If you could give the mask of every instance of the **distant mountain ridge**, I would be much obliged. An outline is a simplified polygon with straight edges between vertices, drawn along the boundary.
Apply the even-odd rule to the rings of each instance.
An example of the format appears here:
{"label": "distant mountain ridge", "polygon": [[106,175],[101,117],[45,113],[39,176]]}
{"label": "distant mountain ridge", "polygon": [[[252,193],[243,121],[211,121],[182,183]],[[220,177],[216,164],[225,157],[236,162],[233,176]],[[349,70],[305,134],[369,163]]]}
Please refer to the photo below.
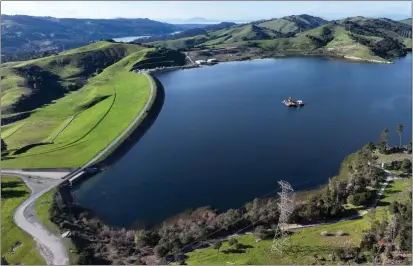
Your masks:
{"label": "distant mountain ridge", "polygon": [[395,21],[387,18],[366,18],[361,16],[353,17],[332,21],[328,21],[321,18],[303,14],[252,22],[239,25],[234,25],[218,30],[209,30],[205,28],[195,36],[193,31],[191,35],[185,35],[185,31],[180,33],[183,38],[176,36],[169,40],[150,42],[150,44],[157,46],[178,49],[197,48],[201,49],[231,47],[237,46],[248,50],[255,49],[255,56],[265,55],[267,56],[285,54],[311,54],[347,57],[359,60],[366,60],[374,62],[387,62],[393,58],[405,55],[412,48],[411,33],[411,26],[404,22]]}
{"label": "distant mountain ridge", "polygon": [[412,25],[412,18],[408,18],[408,19],[401,20],[398,22],[404,23],[408,25]]}
{"label": "distant mountain ridge", "polygon": [[84,45],[91,41],[128,36],[154,35],[167,34],[186,29],[186,27],[156,21],[145,18],[129,19],[124,18],[114,19],[82,19],[66,18],[38,17],[22,15],[1,15],[2,25],[1,23],[2,51],[3,54],[27,51],[37,51],[58,50],[67,49]]}
{"label": "distant mountain ridge", "polygon": [[[36,51],[59,50],[81,46],[95,40],[108,39],[119,37],[149,35],[153,37],[137,41],[174,49],[201,47],[249,46],[279,53],[289,52],[310,53],[331,53],[355,57],[366,56],[375,60],[387,59],[404,53],[412,47],[411,36],[411,19],[397,21],[386,18],[367,18],[360,16],[351,17],[339,20],[330,21],[306,14],[302,14],[238,24],[231,22],[223,22],[215,24],[186,24],[176,25],[142,18],[138,19],[63,19],[48,17],[14,16],[2,15],[2,53],[12,53],[32,50]],[[187,22],[206,22],[210,20],[203,18],[193,18],[188,20],[181,20]],[[179,33],[171,35],[174,31]]]}

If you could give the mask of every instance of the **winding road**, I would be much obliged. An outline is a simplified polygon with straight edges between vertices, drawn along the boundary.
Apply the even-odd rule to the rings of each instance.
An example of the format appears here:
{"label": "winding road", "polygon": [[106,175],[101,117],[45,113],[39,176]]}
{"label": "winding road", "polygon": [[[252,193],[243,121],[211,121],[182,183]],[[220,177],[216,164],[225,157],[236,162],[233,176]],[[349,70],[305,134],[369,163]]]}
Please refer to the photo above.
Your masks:
{"label": "winding road", "polygon": [[36,172],[30,171],[26,171],[19,169],[10,169],[1,171],[1,175],[12,175],[20,177],[27,185],[31,189],[31,194],[28,199],[23,202],[16,210],[14,214],[14,220],[17,226],[31,235],[36,242],[41,254],[48,265],[69,265],[69,259],[67,251],[62,242],[62,237],[55,235],[42,225],[35,212],[35,201],[44,194],[60,184],[66,179],[78,174],[98,161],[109,151],[117,145],[130,131],[133,127],[137,125],[139,121],[149,108],[154,96],[155,85],[152,79],[147,73],[143,73],[149,81],[150,87],[150,94],[147,101],[142,109],[129,126],[115,139],[104,149],[82,167],[70,173],[63,173],[60,171],[40,171]]}

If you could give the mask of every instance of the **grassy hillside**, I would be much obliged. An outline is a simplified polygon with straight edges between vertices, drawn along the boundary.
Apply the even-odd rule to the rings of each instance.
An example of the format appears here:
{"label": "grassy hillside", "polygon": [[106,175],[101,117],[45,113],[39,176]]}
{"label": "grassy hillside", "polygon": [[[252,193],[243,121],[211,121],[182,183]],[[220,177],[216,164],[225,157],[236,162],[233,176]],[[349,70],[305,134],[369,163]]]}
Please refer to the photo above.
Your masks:
{"label": "grassy hillside", "polygon": [[[71,92],[49,104],[36,109],[29,117],[2,127],[2,136],[5,140],[9,149],[2,158],[2,166],[15,168],[26,167],[69,167],[82,165],[104,148],[124,130],[133,120],[145,104],[150,94],[150,87],[147,78],[142,74],[137,74],[130,71],[140,63],[151,64],[152,60],[160,67],[164,63],[180,65],[184,56],[178,56],[176,52],[170,52],[130,44],[124,45],[126,56],[115,63],[103,69],[102,72],[88,79],[86,84],[76,91]],[[90,46],[70,51],[61,55],[74,60],[80,54],[93,57],[95,48],[118,46],[118,44],[97,43]],[[66,69],[59,67],[49,69],[54,73],[67,73]],[[109,49],[113,54],[114,49]]]}
{"label": "grassy hillside", "polygon": [[214,31],[209,31],[205,34],[173,40],[151,42],[152,45],[160,47],[164,46],[168,48],[172,48],[176,49],[183,48],[198,46],[200,45],[205,46],[227,45],[253,40],[263,40],[272,39],[285,36],[283,34],[274,30],[261,27],[252,24],[248,24],[242,25],[231,26],[227,28]]}
{"label": "grassy hillside", "polygon": [[412,18],[408,18],[408,19],[401,20],[398,22],[404,23],[408,25],[412,25]]}
{"label": "grassy hillside", "polygon": [[[292,238],[293,247],[287,249],[282,257],[275,252],[271,252],[271,247],[273,243],[273,239],[269,239],[256,242],[256,238],[253,234],[249,234],[235,237],[241,245],[241,249],[236,250],[228,244],[228,240],[225,241],[219,251],[211,247],[198,249],[187,254],[189,258],[185,260],[188,265],[221,265],[225,264],[250,265],[263,265],[304,264],[309,265],[313,264],[317,265],[328,264],[326,265],[349,264],[344,261],[340,261],[337,256],[331,255],[339,248],[359,247],[363,231],[371,229],[371,217],[374,220],[382,220],[385,212],[388,212],[390,203],[396,201],[402,202],[407,200],[408,190],[412,184],[411,178],[404,180],[397,180],[385,189],[381,203],[377,208],[374,217],[366,215],[359,219],[344,221],[333,224],[292,230]],[[336,235],[340,231],[344,231],[343,235]],[[325,235],[321,232],[328,232],[330,235]],[[364,253],[371,260],[370,254]]]}
{"label": "grassy hillside", "polygon": [[28,198],[30,191],[24,183],[23,181],[16,177],[6,176],[1,176],[1,215],[2,213],[1,222],[1,256],[5,256],[8,263],[12,265],[44,265],[45,263],[38,251],[34,240],[30,235],[23,231],[14,223],[13,216],[16,209],[21,203]]}
{"label": "grassy hillside", "polygon": [[407,50],[411,48],[411,39],[407,38],[411,29],[406,24],[388,19],[373,19],[361,17],[352,17],[337,21],[328,22],[322,19],[306,15],[299,15],[265,21],[261,21],[243,25],[232,26],[218,31],[210,31],[206,34],[170,41],[153,43],[156,45],[165,45],[170,48],[215,47],[226,47],[231,46],[261,48],[264,55],[272,55],[293,53],[298,54],[312,54],[341,56],[378,62],[387,62],[393,58],[405,55]]}
{"label": "grassy hillside", "polygon": [[105,42],[97,42],[81,48],[70,50],[61,54],[29,61],[20,62],[5,65],[2,70],[2,114],[7,114],[31,111],[39,107],[46,105],[59,98],[63,97],[66,93],[79,89],[86,83],[87,79],[101,72],[104,68],[109,66],[126,56],[143,49],[141,46],[130,44],[124,44]]}
{"label": "grassy hillside", "polygon": [[290,33],[303,31],[321,26],[322,25],[328,23],[328,21],[317,17],[313,17],[308,15],[295,15],[291,16],[288,16],[276,19],[269,20],[262,23],[258,24],[258,26],[278,31],[282,33]]}
{"label": "grassy hillside", "polygon": [[64,18],[42,17],[19,15],[1,15],[2,24],[1,25],[2,30],[1,34],[2,38],[2,54],[6,54],[18,52],[33,51],[62,50],[63,48],[68,49],[85,45],[91,41],[128,36],[138,36],[158,34],[168,34],[185,28],[178,25],[169,24],[143,18],[129,19],[82,19]]}

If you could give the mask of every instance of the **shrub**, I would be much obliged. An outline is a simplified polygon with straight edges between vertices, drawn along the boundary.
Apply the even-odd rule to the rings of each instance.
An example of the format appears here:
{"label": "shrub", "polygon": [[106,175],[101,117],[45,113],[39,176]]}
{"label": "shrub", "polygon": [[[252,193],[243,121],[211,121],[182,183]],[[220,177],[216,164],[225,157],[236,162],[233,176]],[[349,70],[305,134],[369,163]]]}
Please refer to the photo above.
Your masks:
{"label": "shrub", "polygon": [[230,238],[228,242],[229,245],[232,246],[238,243],[238,240],[234,238]]}
{"label": "shrub", "polygon": [[330,235],[328,231],[322,231],[320,234],[323,236],[329,236]]}
{"label": "shrub", "polygon": [[340,231],[337,231],[335,235],[338,236],[343,236],[347,234],[342,230],[338,230]]}
{"label": "shrub", "polygon": [[213,248],[219,251],[220,247],[221,249],[222,243],[221,241],[220,241],[218,241],[214,243]]}
{"label": "shrub", "polygon": [[166,244],[162,243],[163,244],[159,244],[154,248],[154,252],[158,257],[162,257],[161,258],[166,256],[168,252],[168,248],[167,248]]}
{"label": "shrub", "polygon": [[408,159],[404,159],[401,164],[401,168],[400,166],[401,170],[402,170],[406,172],[411,172],[412,170],[412,162]]}
{"label": "shrub", "polygon": [[268,230],[262,226],[258,226],[254,231],[254,235],[258,238],[262,240],[268,239],[272,237],[273,237],[274,233],[273,231]]}

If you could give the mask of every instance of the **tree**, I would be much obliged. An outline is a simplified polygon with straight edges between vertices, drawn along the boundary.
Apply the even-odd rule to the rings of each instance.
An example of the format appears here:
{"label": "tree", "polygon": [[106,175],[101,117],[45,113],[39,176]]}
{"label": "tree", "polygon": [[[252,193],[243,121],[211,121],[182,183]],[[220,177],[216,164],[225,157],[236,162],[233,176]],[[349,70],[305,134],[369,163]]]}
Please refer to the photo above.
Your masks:
{"label": "tree", "polygon": [[231,247],[232,246],[238,243],[237,239],[233,238],[232,238],[230,239],[229,239],[228,243]]}
{"label": "tree", "polygon": [[7,150],[7,146],[4,140],[2,138],[1,140],[1,151]]}
{"label": "tree", "polygon": [[412,170],[412,162],[408,159],[404,159],[401,164],[401,168],[400,166],[401,170],[402,170],[406,172],[411,172]]}
{"label": "tree", "polygon": [[385,153],[387,148],[388,142],[388,135],[389,131],[386,127],[382,132],[378,141],[377,146],[379,150],[381,153]]}
{"label": "tree", "polygon": [[403,124],[399,124],[397,127],[397,131],[400,139],[400,148],[402,144],[402,135],[404,127]]}
{"label": "tree", "polygon": [[156,247],[155,245],[154,252],[157,256],[162,258],[163,257],[167,255],[168,253],[168,249],[166,245],[167,244],[158,244]]}
{"label": "tree", "polygon": [[219,251],[222,246],[222,242],[220,241],[218,241],[214,243],[213,248]]}
{"label": "tree", "polygon": [[9,265],[9,264],[6,259],[5,256],[2,256],[1,259],[1,265]]}

